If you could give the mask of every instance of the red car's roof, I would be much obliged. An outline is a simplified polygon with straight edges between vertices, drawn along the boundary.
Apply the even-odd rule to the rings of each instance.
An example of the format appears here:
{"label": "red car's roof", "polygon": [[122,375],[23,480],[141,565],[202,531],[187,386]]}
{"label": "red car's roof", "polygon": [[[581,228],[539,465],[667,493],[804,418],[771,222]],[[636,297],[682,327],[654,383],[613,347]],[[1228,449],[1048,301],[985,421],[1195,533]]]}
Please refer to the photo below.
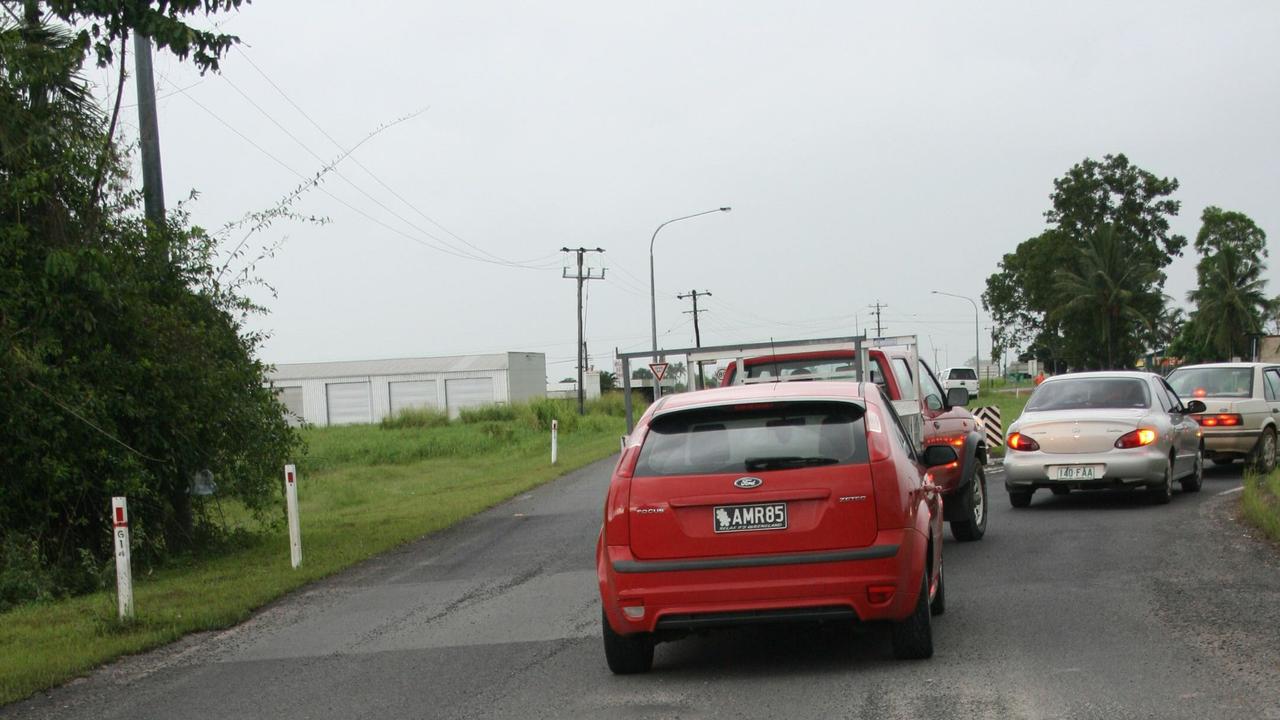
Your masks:
{"label": "red car's roof", "polygon": [[792,381],[736,385],[664,396],[654,414],[660,414],[678,410],[711,405],[754,402],[772,402],[788,400],[824,399],[845,400],[863,400],[862,383],[833,381]]}

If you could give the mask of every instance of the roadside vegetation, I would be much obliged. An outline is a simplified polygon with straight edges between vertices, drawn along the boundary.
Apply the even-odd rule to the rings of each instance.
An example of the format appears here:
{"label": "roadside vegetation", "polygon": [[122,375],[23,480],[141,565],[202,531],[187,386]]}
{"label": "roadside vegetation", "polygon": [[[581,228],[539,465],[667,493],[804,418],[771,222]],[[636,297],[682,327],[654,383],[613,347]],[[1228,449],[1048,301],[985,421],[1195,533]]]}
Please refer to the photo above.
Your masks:
{"label": "roadside vegetation", "polygon": [[[969,409],[974,410],[981,406],[994,406],[1000,409],[1001,422],[1003,435],[1007,435],[1007,429],[1021,414],[1034,387],[1027,383],[1021,386],[998,387],[994,390],[987,390],[986,386],[978,399],[970,403]],[[1002,457],[1004,453],[1004,446],[991,448],[991,454],[996,457]]]}
{"label": "roadside vegetation", "polygon": [[1241,504],[1243,514],[1246,520],[1258,528],[1274,541],[1280,542],[1280,469],[1268,475],[1246,473]]}
{"label": "roadside vegetation", "polygon": [[[160,48],[211,72],[236,38],[192,29],[181,21],[187,13],[230,11],[240,0],[208,4],[184,2],[157,7],[144,2],[73,0],[6,3],[0,19],[0,379],[0,609],[27,602],[73,596],[98,588],[111,554],[110,506],[113,495],[129,498],[134,560],[147,569],[194,552],[215,551],[229,540],[213,506],[192,493],[193,477],[208,469],[216,476],[220,498],[266,516],[273,507],[280,460],[293,455],[300,438],[283,420],[282,407],[264,381],[266,366],[259,358],[263,335],[245,329],[248,317],[262,310],[248,298],[256,283],[251,237],[290,214],[287,203],[211,233],[191,225],[181,202],[163,217],[146,217],[129,175],[132,160],[117,134],[123,73],[110,108],[101,107],[85,77],[89,59],[123,68],[128,37],[140,27]],[[222,246],[232,233],[242,244],[228,253]]]}
{"label": "roadside vegetation", "polygon": [[[625,427],[620,394],[612,394],[589,404],[587,415],[579,417],[571,401],[539,400],[525,405],[482,408],[464,413],[457,421],[430,411],[406,413],[381,425],[304,429],[308,451],[297,461],[304,562],[298,570],[291,569],[282,508],[265,518],[232,499],[213,504],[212,515],[220,518],[223,539],[215,546],[169,559],[135,575],[136,619],[127,623],[117,622],[112,566],[100,566],[101,590],[75,597],[28,603],[0,614],[0,706],[68,680],[114,658],[171,642],[190,632],[228,627],[247,618],[255,609],[308,582],[321,578],[403,543],[443,529],[467,517],[554,478],[616,452]],[[559,464],[549,464],[550,420],[559,420]],[[28,563],[17,562],[5,568],[15,583]]]}

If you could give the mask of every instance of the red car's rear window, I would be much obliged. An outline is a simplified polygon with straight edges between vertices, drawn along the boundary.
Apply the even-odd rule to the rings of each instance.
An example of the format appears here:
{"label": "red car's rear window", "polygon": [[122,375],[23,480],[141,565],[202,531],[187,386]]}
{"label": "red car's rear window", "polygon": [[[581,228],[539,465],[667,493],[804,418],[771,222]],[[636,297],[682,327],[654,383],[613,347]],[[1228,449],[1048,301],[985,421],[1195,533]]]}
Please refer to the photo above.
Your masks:
{"label": "red car's rear window", "polygon": [[854,403],[823,401],[803,401],[714,407],[672,413],[658,417],[651,424],[635,470],[636,477],[741,472],[868,462],[863,422],[864,408]]}

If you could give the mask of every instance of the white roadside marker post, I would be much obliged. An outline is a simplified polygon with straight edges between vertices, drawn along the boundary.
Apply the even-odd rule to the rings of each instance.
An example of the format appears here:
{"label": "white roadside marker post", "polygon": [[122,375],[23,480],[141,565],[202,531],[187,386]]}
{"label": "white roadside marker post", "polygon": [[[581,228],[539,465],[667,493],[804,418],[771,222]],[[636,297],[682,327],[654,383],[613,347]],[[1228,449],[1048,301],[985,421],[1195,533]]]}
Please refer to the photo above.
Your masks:
{"label": "white roadside marker post", "polygon": [[294,569],[298,568],[302,561],[302,551],[300,533],[297,493],[297,484],[296,469],[293,464],[286,464],[285,469],[287,514],[290,544],[291,564]]}
{"label": "white roadside marker post", "polygon": [[553,465],[557,464],[558,456],[558,421],[553,418],[551,425],[551,464]]}
{"label": "white roadside marker post", "polygon": [[131,576],[130,534],[128,527],[127,502],[125,497],[112,497],[112,519],[117,576],[118,606],[119,619],[123,620],[134,616],[134,606]]}

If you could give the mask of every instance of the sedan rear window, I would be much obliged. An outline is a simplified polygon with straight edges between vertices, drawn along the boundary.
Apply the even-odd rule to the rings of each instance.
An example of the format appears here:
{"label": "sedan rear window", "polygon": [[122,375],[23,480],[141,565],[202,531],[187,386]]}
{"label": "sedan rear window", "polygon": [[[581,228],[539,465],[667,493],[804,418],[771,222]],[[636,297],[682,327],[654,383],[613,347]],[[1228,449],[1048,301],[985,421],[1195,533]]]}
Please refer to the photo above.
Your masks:
{"label": "sedan rear window", "polygon": [[1226,397],[1248,398],[1253,396],[1253,377],[1254,373],[1252,368],[1238,368],[1221,367],[1217,368],[1188,368],[1175,370],[1168,378],[1168,382],[1178,395],[1183,398]]}
{"label": "sedan rear window", "polygon": [[1026,406],[1025,411],[1042,411],[1108,408],[1113,409],[1150,408],[1151,399],[1146,381],[1134,378],[1065,378],[1042,384],[1033,394]]}
{"label": "sedan rear window", "polygon": [[810,401],[806,402],[762,403],[708,408],[672,413],[658,417],[651,424],[637,462],[636,476],[655,476],[747,472],[868,462],[862,407],[851,403]]}

